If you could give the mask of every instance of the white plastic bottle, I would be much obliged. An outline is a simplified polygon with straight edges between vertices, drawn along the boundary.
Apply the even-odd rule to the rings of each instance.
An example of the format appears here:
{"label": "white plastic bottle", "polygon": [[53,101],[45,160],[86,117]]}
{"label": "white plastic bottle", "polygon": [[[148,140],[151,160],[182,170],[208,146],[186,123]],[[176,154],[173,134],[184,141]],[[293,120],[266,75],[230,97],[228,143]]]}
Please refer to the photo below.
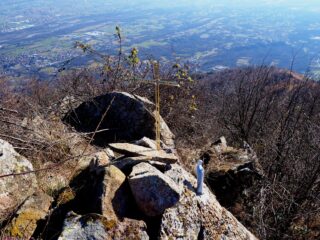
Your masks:
{"label": "white plastic bottle", "polygon": [[198,195],[202,195],[203,191],[204,174],[204,170],[203,165],[202,167],[203,161],[201,160],[199,160],[196,167],[197,181],[197,193]]}

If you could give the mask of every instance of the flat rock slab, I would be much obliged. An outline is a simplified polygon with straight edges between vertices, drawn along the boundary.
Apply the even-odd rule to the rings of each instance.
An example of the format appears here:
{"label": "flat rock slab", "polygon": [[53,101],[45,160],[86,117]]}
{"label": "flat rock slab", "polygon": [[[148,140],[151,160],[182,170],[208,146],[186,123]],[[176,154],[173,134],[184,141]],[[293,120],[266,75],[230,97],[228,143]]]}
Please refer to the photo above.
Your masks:
{"label": "flat rock slab", "polygon": [[143,138],[135,142],[136,145],[142,146],[153,149],[153,150],[157,150],[157,146],[156,141],[146,137],[143,137]]}
{"label": "flat rock slab", "polygon": [[156,160],[158,159],[155,158],[143,156],[138,156],[136,157],[127,157],[113,162],[112,164],[121,170],[124,170],[125,168],[129,168],[134,166],[140,163],[145,162],[146,162],[154,166],[158,169],[163,172],[169,169],[170,169],[170,163],[162,162]]}
{"label": "flat rock slab", "polygon": [[114,144],[109,144],[110,147],[121,153],[127,154],[135,156],[141,156],[150,157],[152,160],[162,162],[170,163],[174,163],[178,161],[178,157],[176,155],[167,153],[166,152],[162,150],[158,151],[153,149],[128,143],[112,143]]}
{"label": "flat rock slab", "polygon": [[169,177],[164,174],[154,167],[147,163],[141,163],[135,166],[134,166],[132,171],[128,178],[131,190],[134,197],[139,208],[148,216],[158,216],[162,214],[166,209],[174,206],[178,202],[180,198],[179,189],[175,182]]}

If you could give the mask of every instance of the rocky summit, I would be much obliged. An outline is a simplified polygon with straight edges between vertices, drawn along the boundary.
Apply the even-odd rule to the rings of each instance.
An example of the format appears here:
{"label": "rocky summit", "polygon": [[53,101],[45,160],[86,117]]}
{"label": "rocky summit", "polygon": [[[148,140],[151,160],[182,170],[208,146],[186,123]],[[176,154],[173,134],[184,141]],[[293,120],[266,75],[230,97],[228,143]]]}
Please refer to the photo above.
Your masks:
{"label": "rocky summit", "polygon": [[[223,173],[214,169],[211,159],[210,175],[222,180],[210,181],[210,187],[204,184],[203,195],[196,195],[197,180],[193,172],[189,172],[174,149],[173,135],[167,125],[163,122],[161,138],[163,150],[156,150],[153,129],[154,115],[147,109],[145,100],[127,93],[115,92],[95,98],[96,104],[86,102],[81,104],[64,117],[65,122],[71,125],[81,132],[94,130],[97,120],[110,105],[112,110],[103,121],[106,128],[117,126],[119,130],[111,132],[109,137],[104,139],[102,134],[97,139],[97,144],[91,144],[89,154],[78,157],[76,164],[68,166],[72,171],[70,176],[60,175],[61,183],[52,190],[48,184],[42,185],[37,182],[38,174],[33,172],[34,168],[29,160],[18,154],[10,144],[0,139],[0,175],[9,174],[10,176],[1,179],[0,190],[0,212],[4,238],[29,239],[58,239],[62,240],[79,239],[95,239],[99,240],[110,239],[161,239],[166,240],[181,239],[224,239],[245,240],[257,238],[240,223],[229,211],[222,207],[211,189],[220,189],[215,184],[223,184]],[[235,175],[248,167],[238,167],[250,162],[243,153],[244,162],[233,169],[229,160],[229,174],[232,168]],[[215,145],[210,149],[218,154],[231,150],[222,142],[218,147]],[[71,120],[74,113],[80,114],[78,119],[87,119],[83,122]],[[119,136],[119,142],[115,142],[115,136]],[[82,138],[79,132],[78,139]]]}

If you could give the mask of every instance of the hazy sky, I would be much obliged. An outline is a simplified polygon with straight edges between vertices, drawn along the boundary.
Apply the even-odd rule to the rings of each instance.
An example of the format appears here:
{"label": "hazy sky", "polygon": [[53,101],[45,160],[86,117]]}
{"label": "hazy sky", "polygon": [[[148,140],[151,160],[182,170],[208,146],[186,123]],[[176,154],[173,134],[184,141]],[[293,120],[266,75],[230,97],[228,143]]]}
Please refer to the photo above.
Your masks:
{"label": "hazy sky", "polygon": [[[280,8],[278,7],[289,8],[298,8],[302,10],[314,10],[313,8],[319,11],[320,7],[320,0],[151,0],[118,0],[116,1],[118,4],[131,5],[135,5],[137,6],[142,5],[147,6],[153,8],[160,8],[188,7],[213,7],[217,5],[222,6],[229,8],[253,8],[263,6],[273,7]],[[90,1],[112,2],[115,3],[114,0],[83,0],[90,3]]]}
{"label": "hazy sky", "polygon": [[[316,6],[320,6],[320,1],[318,0],[173,0],[175,1],[169,0],[152,0],[154,1],[147,0],[149,1],[143,0],[120,0],[120,1],[129,3],[134,4],[138,4],[145,3],[157,5],[167,5],[168,7],[173,4],[174,5],[178,4],[183,5],[210,5],[215,4],[232,5],[237,6],[250,5],[252,6],[264,4],[279,6],[279,5],[290,6],[295,6],[293,5],[302,6],[309,6],[311,5]],[[85,1],[90,2],[90,0]]]}
{"label": "hazy sky", "polygon": [[[77,0],[0,0],[0,15],[1,17],[1,12],[10,13],[11,9],[10,7],[14,7],[14,10],[26,10],[31,7],[37,6],[42,7],[40,6],[56,9],[63,9],[64,13],[73,10],[69,8],[82,8],[100,12],[111,7],[118,10],[125,9],[130,9],[130,7],[140,8],[161,9],[181,8],[182,10],[187,8],[196,10],[200,8],[204,9],[218,7],[216,6],[227,8],[262,8],[266,6],[270,8],[274,7],[279,9],[283,8],[284,10],[291,9],[296,9],[304,11],[320,11],[320,0],[150,0]],[[23,9],[19,9],[20,6]]]}

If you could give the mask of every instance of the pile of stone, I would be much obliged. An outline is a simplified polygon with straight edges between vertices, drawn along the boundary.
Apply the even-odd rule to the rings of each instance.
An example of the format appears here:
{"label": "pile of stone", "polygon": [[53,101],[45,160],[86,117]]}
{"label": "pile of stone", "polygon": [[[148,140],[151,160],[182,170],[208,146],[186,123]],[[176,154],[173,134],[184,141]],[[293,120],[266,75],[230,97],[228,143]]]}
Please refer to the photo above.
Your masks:
{"label": "pile of stone", "polygon": [[[125,141],[123,134],[120,142],[110,142],[111,137],[92,155],[82,157],[74,170],[74,174],[67,184],[51,197],[41,191],[34,174],[11,176],[7,178],[0,179],[0,210],[4,236],[28,239],[32,237],[44,239],[218,239],[256,239],[233,215],[220,205],[215,196],[205,184],[202,195],[196,195],[196,189],[197,179],[182,166],[179,157],[173,149],[173,135],[167,127],[162,127],[162,146],[165,148],[157,151],[155,141],[145,136],[140,136],[138,126],[132,126],[133,131],[129,141]],[[0,141],[0,175],[8,173],[20,173],[26,171],[33,170],[32,164],[26,159],[15,152],[12,146],[4,141]],[[137,112],[142,111],[148,116],[145,121],[149,121],[149,117],[141,99],[126,93],[111,93],[112,97],[105,96],[106,101],[101,101],[102,97],[98,98],[102,104],[108,105],[115,95],[123,102],[138,101],[130,105],[130,111],[122,105],[120,117],[126,116],[127,124],[135,125],[130,116],[129,112],[133,111],[135,117]],[[139,126],[144,126],[139,119]],[[94,113],[94,109],[90,109],[90,113]],[[131,109],[135,105],[138,109]],[[110,123],[105,122],[105,127]],[[134,139],[139,134],[139,139]],[[85,103],[81,107],[89,105]],[[84,110],[81,115],[85,116]],[[118,119],[113,119],[113,123]]]}

